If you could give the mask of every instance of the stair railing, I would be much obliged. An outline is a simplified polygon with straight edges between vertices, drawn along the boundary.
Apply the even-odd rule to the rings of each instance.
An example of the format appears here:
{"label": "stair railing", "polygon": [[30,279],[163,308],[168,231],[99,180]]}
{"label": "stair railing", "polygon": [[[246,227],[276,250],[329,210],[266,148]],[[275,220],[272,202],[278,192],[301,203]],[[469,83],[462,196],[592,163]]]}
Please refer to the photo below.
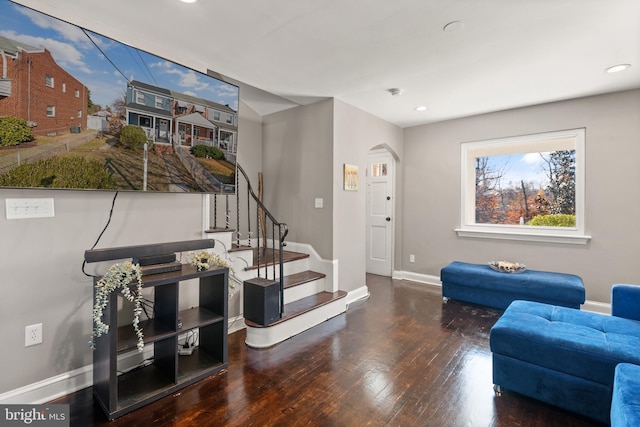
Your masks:
{"label": "stair railing", "polygon": [[[252,247],[256,255],[257,276],[269,280],[278,281],[280,290],[280,302],[279,312],[282,317],[284,310],[284,261],[283,252],[286,245],[285,240],[289,230],[287,225],[278,221],[268,210],[253,190],[249,178],[244,170],[240,165],[236,164],[237,169],[236,180],[236,215],[235,234],[236,246],[241,247],[241,225],[245,226],[241,221],[241,211],[240,200],[244,197],[240,193],[240,174],[244,179],[246,186],[246,211],[247,219],[246,225],[248,246]],[[225,229],[231,229],[230,206],[229,194],[215,194],[214,201],[213,229],[217,228],[218,198],[224,196],[224,207]],[[252,245],[252,209],[251,200],[255,201],[255,212],[256,246]],[[271,269],[271,278],[269,274]]]}

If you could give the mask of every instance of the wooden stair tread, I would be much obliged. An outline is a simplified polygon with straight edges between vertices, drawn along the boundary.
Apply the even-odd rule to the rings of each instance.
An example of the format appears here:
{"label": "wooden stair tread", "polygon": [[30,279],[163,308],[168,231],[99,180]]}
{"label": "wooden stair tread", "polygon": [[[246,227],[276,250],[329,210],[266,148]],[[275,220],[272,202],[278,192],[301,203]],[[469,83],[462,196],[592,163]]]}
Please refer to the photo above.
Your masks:
{"label": "wooden stair tread", "polygon": [[228,228],[223,228],[217,227],[219,228],[211,228],[205,231],[205,233],[213,233],[230,232],[234,232],[237,230]]}
{"label": "wooden stair tread", "polygon": [[270,327],[306,313],[314,309],[346,297],[347,292],[343,291],[338,291],[333,293],[329,292],[321,292],[284,305],[284,315],[279,319],[268,325],[264,326],[245,319],[245,324],[250,327],[261,328]]}
{"label": "wooden stair tread", "polygon": [[[258,253],[260,250],[260,267],[264,267],[265,265],[272,266],[274,263],[274,258],[276,265],[279,261],[279,250],[270,248],[264,249],[253,248],[253,265],[248,267],[247,270],[256,269],[258,268],[257,262],[258,258]],[[283,250],[283,262],[289,262],[302,259],[309,258],[309,254]]]}
{"label": "wooden stair tread", "polygon": [[290,275],[284,277],[283,282],[283,286],[285,289],[290,288],[310,282],[316,280],[321,279],[326,277],[325,274],[313,271],[308,270],[302,272]]}

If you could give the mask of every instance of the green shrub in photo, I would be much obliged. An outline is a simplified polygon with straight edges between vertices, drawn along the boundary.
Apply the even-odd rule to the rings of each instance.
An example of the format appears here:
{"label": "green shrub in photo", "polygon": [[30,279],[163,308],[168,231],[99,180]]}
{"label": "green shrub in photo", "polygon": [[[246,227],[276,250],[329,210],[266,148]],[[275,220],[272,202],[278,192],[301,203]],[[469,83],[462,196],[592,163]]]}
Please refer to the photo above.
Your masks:
{"label": "green shrub in photo", "polygon": [[10,146],[19,145],[20,143],[32,141],[33,137],[31,129],[27,124],[27,121],[18,117],[7,116],[5,117],[0,117],[0,146]]}
{"label": "green shrub in photo", "polygon": [[575,227],[576,219],[575,215],[565,214],[552,214],[548,215],[538,215],[531,219],[526,225],[537,226],[566,227]]}
{"label": "green shrub in photo", "polygon": [[192,153],[195,157],[206,158],[211,158],[217,160],[224,160],[225,157],[223,152],[219,148],[203,145],[197,145],[191,148]]}
{"label": "green shrub in photo", "polygon": [[128,125],[123,127],[119,137],[120,142],[124,147],[129,149],[134,150],[142,149],[144,145],[147,141],[147,137],[145,131],[141,127],[133,125]]}
{"label": "green shrub in photo", "polygon": [[115,185],[102,163],[96,160],[87,160],[79,156],[67,156],[63,157],[53,157],[37,161],[33,163],[25,163],[0,176],[0,186],[15,187],[35,187],[81,189],[114,189]]}

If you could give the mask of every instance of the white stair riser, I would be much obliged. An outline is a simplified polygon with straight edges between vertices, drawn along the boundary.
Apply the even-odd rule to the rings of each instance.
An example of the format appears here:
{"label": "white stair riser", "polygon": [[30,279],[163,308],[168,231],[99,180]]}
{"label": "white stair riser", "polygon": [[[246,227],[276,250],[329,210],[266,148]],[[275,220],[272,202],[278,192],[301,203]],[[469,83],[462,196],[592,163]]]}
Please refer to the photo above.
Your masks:
{"label": "white stair riser", "polygon": [[213,252],[216,253],[222,253],[226,250],[229,250],[232,246],[233,232],[217,232],[213,233],[206,233],[206,237],[210,239],[216,240]]}
{"label": "white stair riser", "polygon": [[[308,270],[308,259],[303,259],[291,261],[284,263],[283,268],[284,276],[286,276],[302,272]],[[269,279],[273,279],[274,270],[273,266],[269,265],[266,270],[267,275]],[[260,269],[260,277],[265,277],[265,268],[263,265]],[[276,279],[280,277],[279,268],[276,264],[275,275]],[[248,271],[253,273],[253,277],[258,277],[257,269],[253,269]]]}
{"label": "white stair riser", "polygon": [[316,280],[299,285],[289,288],[285,289],[284,294],[284,303],[287,304],[312,295],[325,291],[324,287],[325,283],[324,278]]}
{"label": "white stair riser", "polygon": [[279,324],[264,328],[256,328],[247,326],[247,333],[245,342],[249,347],[256,348],[263,348],[270,347],[319,324],[346,311],[346,299],[342,298],[317,308],[311,311],[292,318]]}

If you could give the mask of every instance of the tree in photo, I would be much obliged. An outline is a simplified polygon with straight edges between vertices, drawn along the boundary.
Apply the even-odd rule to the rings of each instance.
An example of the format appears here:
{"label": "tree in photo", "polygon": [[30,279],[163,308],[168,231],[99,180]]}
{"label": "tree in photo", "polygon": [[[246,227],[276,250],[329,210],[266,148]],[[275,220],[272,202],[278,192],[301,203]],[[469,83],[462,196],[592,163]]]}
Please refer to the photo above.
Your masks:
{"label": "tree in photo", "polygon": [[545,172],[549,181],[547,191],[544,196],[538,195],[537,199],[539,214],[562,214],[575,215],[575,150],[563,150],[559,151],[551,152],[548,157],[542,156],[545,162]]}
{"label": "tree in photo", "polygon": [[489,157],[477,157],[475,160],[475,190],[476,212],[476,223],[500,223],[500,217],[504,212],[504,201],[502,198],[502,190],[500,184],[501,180],[505,173],[505,169],[495,170],[489,163]]}

